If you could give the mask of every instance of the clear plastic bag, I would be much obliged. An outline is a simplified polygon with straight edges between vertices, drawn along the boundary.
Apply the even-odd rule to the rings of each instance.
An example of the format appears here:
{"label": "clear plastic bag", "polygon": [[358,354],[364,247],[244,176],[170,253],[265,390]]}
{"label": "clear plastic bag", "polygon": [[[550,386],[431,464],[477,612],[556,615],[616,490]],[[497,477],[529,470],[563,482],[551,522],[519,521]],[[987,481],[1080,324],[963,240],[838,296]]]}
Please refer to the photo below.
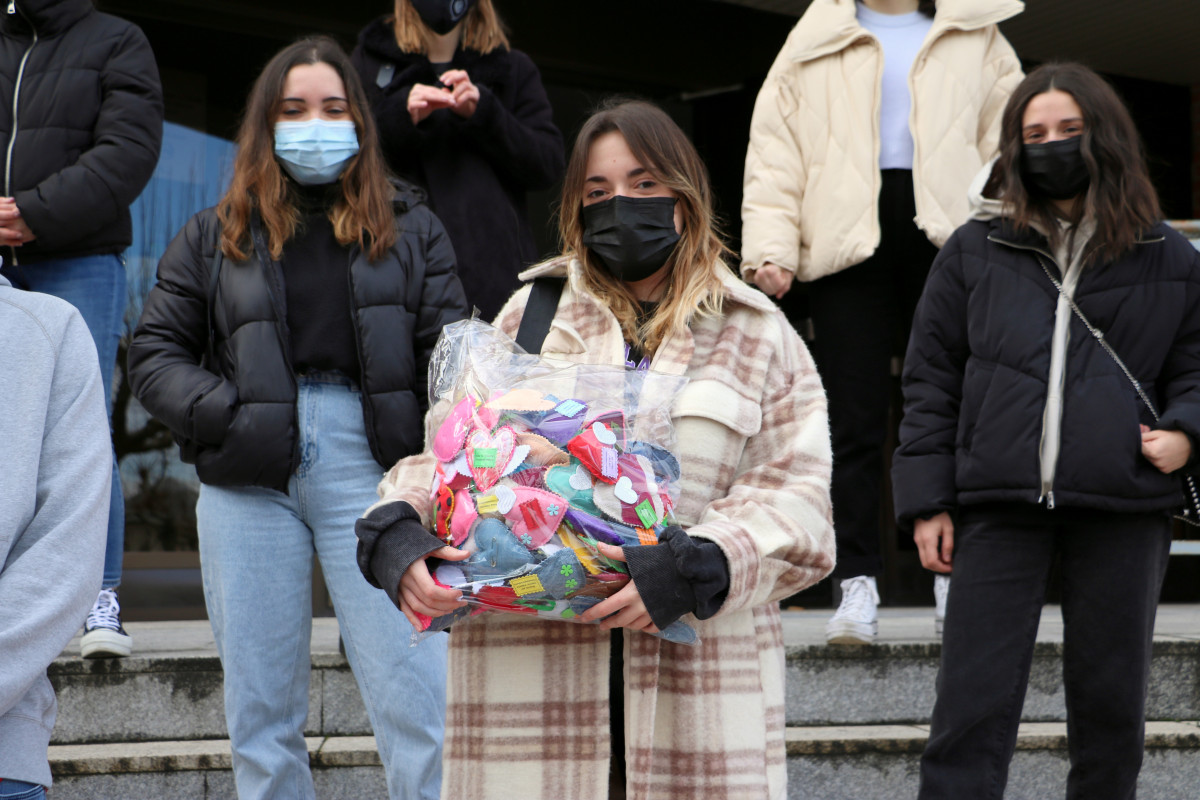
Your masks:
{"label": "clear plastic bag", "polygon": [[[480,320],[465,320],[445,327],[432,357],[430,371],[430,405],[441,418],[429,447],[438,461],[431,490],[433,535],[472,554],[462,562],[430,562],[435,581],[462,591],[467,607],[433,620],[413,637],[416,641],[473,614],[494,611],[577,623],[582,612],[619,590],[630,580],[624,563],[601,556],[597,541],[627,547],[658,543],[658,534],[673,522],[672,510],[678,495],[680,464],[671,451],[675,442],[669,408],[688,378],[616,366],[575,364],[524,353],[511,338]],[[678,620],[657,635],[674,642],[692,644],[698,641],[694,628]]]}

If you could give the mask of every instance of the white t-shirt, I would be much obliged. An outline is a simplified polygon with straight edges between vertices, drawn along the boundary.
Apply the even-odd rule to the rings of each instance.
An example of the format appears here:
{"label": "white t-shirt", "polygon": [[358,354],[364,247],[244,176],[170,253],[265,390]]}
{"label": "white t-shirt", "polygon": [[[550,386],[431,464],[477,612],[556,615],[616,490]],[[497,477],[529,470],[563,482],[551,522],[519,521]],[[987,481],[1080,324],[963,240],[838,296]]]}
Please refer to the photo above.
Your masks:
{"label": "white t-shirt", "polygon": [[932,19],[918,11],[896,15],[875,12],[858,1],[856,7],[857,21],[880,41],[884,56],[882,88],[880,130],[881,134],[880,169],[912,169],[914,144],[909,126],[911,99],[908,84],[908,77],[914,60],[933,24]]}

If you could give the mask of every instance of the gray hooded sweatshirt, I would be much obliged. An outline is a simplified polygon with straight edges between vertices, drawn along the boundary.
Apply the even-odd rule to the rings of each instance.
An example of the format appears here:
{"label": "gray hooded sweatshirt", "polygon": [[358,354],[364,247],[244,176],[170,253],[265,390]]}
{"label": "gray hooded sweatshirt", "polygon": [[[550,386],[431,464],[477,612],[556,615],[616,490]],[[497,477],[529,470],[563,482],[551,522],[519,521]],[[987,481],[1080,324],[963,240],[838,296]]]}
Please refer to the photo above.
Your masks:
{"label": "gray hooded sweatshirt", "polygon": [[99,365],[92,338],[80,314],[68,303],[47,295],[17,290],[0,276],[0,407],[5,421],[0,469],[0,777],[45,785],[52,783],[46,751],[56,714],[56,698],[45,671],[82,624],[100,589],[107,526],[112,454]]}
{"label": "gray hooded sweatshirt", "polygon": [[[1094,220],[1085,217],[1072,232],[1070,224],[1062,222],[1060,241],[1052,256],[1057,267],[1062,288],[1057,304],[1051,350],[1050,370],[1047,379],[1047,400],[1043,410],[1043,423],[1039,454],[1041,485],[1039,502],[1045,502],[1048,508],[1055,508],[1053,489],[1061,441],[1061,426],[1067,351],[1069,342],[1069,329],[1072,312],[1067,297],[1073,298],[1083,267],[1086,248],[1095,230]],[[968,191],[972,219],[986,221],[1001,216],[1001,200],[984,197],[982,193],[996,161],[994,157],[974,178]],[[1045,236],[1045,231],[1035,222],[1034,227]]]}

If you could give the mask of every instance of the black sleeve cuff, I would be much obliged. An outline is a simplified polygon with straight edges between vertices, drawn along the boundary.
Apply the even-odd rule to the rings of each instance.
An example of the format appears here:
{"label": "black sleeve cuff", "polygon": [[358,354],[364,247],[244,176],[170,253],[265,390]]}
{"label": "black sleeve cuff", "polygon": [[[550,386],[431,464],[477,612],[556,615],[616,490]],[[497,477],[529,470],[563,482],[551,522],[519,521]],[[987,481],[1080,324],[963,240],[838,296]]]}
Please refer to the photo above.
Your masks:
{"label": "black sleeve cuff", "polygon": [[698,619],[707,619],[716,613],[727,596],[730,581],[728,564],[719,546],[712,542],[691,537],[678,526],[671,526],[661,533],[658,545],[631,547],[624,550],[630,574],[655,625],[662,630],[685,614],[693,612]]}
{"label": "black sleeve cuff", "polygon": [[374,509],[370,514],[356,521],[355,532],[358,538],[357,561],[364,578],[373,586],[385,590],[392,602],[398,604],[398,588],[403,575],[413,563],[441,547],[445,544],[423,528],[416,510],[406,502],[398,501]]}

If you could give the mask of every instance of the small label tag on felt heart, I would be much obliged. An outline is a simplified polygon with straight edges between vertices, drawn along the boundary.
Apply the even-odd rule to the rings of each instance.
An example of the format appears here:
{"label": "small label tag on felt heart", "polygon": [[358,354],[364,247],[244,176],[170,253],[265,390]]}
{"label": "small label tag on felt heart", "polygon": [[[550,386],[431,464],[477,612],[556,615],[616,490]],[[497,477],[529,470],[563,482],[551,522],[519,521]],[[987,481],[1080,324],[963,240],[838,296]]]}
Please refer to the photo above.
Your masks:
{"label": "small label tag on felt heart", "polygon": [[512,579],[509,583],[512,588],[517,595],[521,596],[543,592],[544,588],[538,576],[536,575],[527,575]]}
{"label": "small label tag on felt heart", "polygon": [[568,418],[576,416],[586,409],[585,405],[575,400],[564,400],[553,409],[563,416]]}
{"label": "small label tag on felt heart", "polygon": [[643,526],[650,527],[658,521],[657,515],[651,502],[647,499],[642,501],[635,506],[635,511]]}
{"label": "small label tag on felt heart", "polygon": [[471,466],[477,468],[496,467],[497,448],[480,448],[473,451]]}
{"label": "small label tag on felt heart", "polygon": [[485,494],[478,497],[476,501],[476,505],[478,512],[482,514],[499,513],[499,502],[497,497],[493,494]]}

